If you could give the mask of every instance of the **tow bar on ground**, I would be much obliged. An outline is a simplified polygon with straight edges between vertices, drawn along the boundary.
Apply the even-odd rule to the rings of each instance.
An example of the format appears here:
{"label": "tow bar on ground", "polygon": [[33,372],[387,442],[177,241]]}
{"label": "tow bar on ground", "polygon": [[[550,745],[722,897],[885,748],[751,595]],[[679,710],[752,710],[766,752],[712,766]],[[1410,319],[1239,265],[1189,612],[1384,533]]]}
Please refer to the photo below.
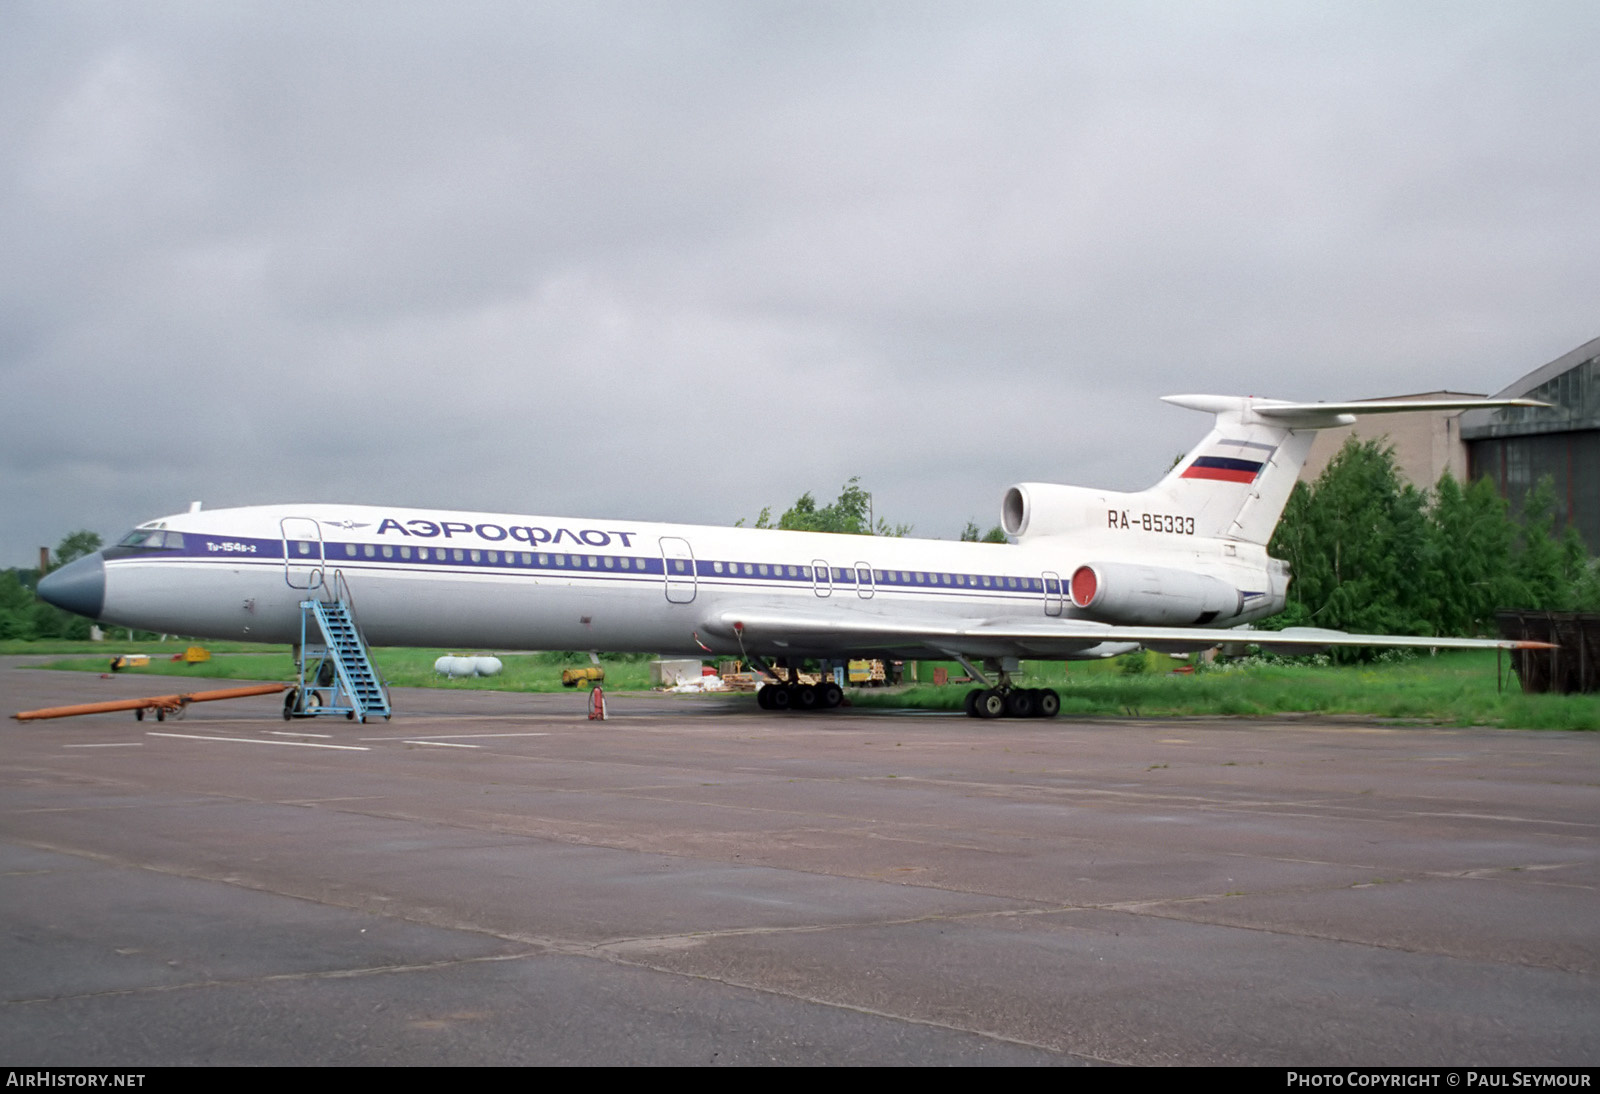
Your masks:
{"label": "tow bar on ground", "polygon": [[291,686],[287,684],[268,684],[236,688],[138,698],[49,708],[20,712],[13,715],[14,720],[24,721],[131,710],[135,711],[135,718],[142,721],[147,713],[153,713],[157,721],[164,721],[168,715],[178,716],[192,703],[222,700],[277,693]]}

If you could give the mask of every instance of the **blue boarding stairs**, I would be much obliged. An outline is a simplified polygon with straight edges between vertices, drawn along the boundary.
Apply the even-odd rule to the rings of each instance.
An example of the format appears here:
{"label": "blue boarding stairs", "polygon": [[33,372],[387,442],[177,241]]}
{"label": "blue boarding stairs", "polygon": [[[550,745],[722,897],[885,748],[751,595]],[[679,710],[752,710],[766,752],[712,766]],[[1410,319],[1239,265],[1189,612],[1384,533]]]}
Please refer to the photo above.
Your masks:
{"label": "blue boarding stairs", "polygon": [[[371,661],[369,649],[355,621],[348,590],[341,575],[336,575],[334,599],[301,601],[301,636],[298,686],[285,695],[284,718],[338,715],[364,723],[378,717],[388,720],[392,713],[387,687]],[[323,640],[318,645],[312,631],[313,624]]]}

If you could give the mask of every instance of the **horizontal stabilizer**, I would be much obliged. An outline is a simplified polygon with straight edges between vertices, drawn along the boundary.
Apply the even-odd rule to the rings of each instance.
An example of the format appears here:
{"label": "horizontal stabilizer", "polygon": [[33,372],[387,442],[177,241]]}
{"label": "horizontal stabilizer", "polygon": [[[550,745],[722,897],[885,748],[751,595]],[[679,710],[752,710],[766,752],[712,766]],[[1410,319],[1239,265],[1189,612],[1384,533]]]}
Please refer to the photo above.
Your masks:
{"label": "horizontal stabilizer", "polygon": [[1292,429],[1320,429],[1352,424],[1357,417],[1374,414],[1433,412],[1512,407],[1544,408],[1551,404],[1525,398],[1503,399],[1479,398],[1359,401],[1339,403],[1299,403],[1264,398],[1189,394],[1164,396],[1163,401],[1183,408],[1218,414],[1256,415],[1261,420]]}

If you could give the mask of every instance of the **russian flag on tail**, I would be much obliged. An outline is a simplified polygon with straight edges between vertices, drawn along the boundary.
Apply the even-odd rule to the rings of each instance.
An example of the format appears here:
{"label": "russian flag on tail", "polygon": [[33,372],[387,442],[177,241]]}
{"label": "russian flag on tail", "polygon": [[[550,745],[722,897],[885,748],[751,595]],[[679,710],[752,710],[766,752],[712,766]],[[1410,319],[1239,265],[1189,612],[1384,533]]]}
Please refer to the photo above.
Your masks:
{"label": "russian flag on tail", "polygon": [[1261,461],[1219,456],[1202,456],[1196,458],[1180,477],[1191,479],[1204,479],[1248,484],[1254,482],[1264,465]]}

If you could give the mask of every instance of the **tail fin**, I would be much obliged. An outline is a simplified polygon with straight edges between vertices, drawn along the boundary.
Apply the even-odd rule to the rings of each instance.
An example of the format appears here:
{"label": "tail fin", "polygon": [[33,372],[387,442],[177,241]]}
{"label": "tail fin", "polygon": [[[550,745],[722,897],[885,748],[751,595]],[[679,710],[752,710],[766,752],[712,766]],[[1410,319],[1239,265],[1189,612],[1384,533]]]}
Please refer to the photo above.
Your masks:
{"label": "tail fin", "polygon": [[1200,395],[1165,396],[1167,403],[1215,414],[1215,424],[1204,440],[1184,457],[1161,482],[1144,493],[1153,503],[1171,505],[1170,511],[1194,516],[1196,535],[1266,545],[1270,539],[1319,429],[1354,424],[1357,415],[1455,410],[1514,405],[1543,406],[1533,400],[1393,400],[1332,404],[1308,404],[1256,398]]}

